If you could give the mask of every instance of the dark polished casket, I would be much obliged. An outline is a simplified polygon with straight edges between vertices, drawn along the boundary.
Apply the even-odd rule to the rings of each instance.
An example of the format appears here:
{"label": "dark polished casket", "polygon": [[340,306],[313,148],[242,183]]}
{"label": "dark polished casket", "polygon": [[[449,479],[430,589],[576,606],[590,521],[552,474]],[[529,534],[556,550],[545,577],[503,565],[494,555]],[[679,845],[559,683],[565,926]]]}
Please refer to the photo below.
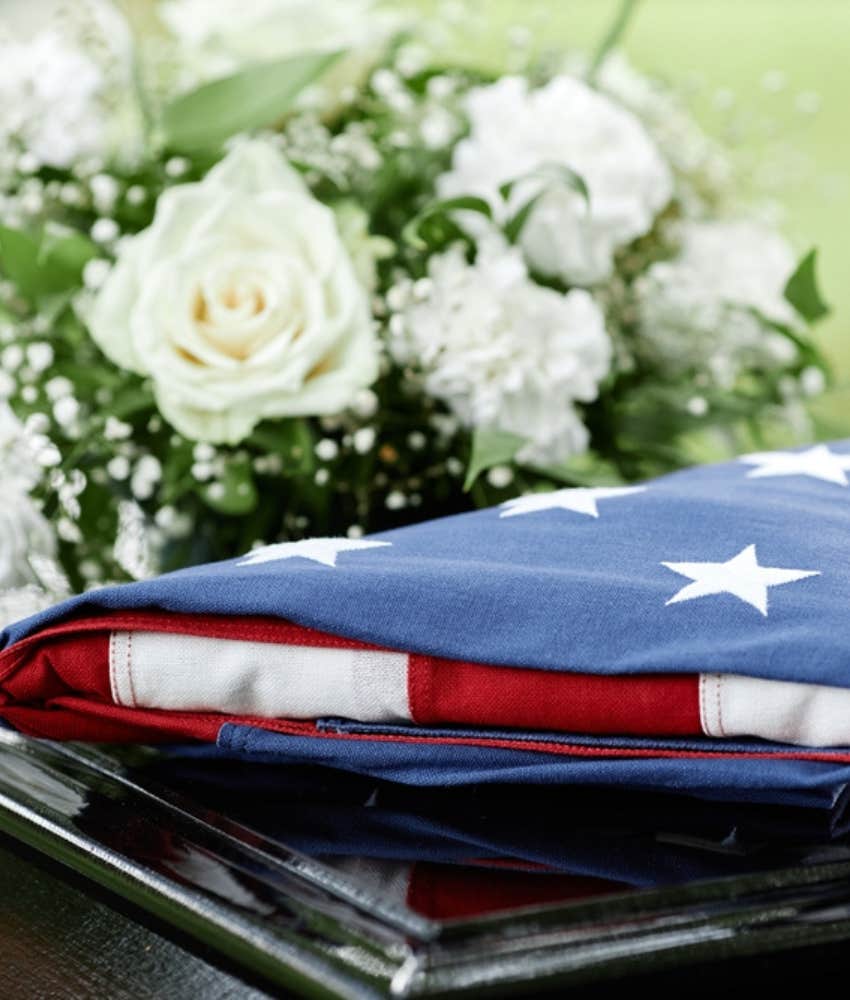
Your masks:
{"label": "dark polished casket", "polygon": [[821,975],[840,960],[841,942],[850,936],[850,829],[843,796],[831,810],[757,805],[730,805],[641,792],[496,786],[455,789],[414,789],[328,769],[278,765],[252,768],[239,761],[181,756],[135,747],[116,749],[36,741],[4,730],[0,735],[0,878],[5,882],[7,975],[22,985],[17,996],[162,996],[258,996],[285,992],[352,997],[506,994],[572,990],[600,995],[633,975],[654,986],[685,984],[699,970],[700,982],[801,980],[815,960]]}

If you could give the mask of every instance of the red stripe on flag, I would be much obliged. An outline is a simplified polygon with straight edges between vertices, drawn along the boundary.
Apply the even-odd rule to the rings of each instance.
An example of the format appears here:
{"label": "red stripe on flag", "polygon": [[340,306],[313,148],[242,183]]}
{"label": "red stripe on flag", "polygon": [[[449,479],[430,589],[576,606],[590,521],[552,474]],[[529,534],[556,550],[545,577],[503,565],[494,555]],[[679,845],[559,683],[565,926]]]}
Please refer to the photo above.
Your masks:
{"label": "red stripe on flag", "polygon": [[411,655],[409,673],[410,708],[413,720],[423,725],[445,723],[596,734],[700,736],[699,681],[698,675],[596,675],[493,666]]}

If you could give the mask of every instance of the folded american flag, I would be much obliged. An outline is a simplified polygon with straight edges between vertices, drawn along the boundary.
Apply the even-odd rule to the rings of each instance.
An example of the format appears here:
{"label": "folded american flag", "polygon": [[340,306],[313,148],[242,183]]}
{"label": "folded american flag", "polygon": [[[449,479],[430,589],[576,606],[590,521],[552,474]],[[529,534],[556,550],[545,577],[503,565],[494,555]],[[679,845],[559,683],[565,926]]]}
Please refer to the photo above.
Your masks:
{"label": "folded american flag", "polygon": [[420,785],[494,781],[627,785],[682,790],[713,797],[831,805],[850,779],[850,441],[793,451],[754,454],[729,463],[686,470],[639,486],[568,489],[516,498],[500,506],[358,539],[315,539],[266,546],[236,559],[79,596],[5,630],[0,657],[0,715],[25,733],[62,739],[208,742],[223,752],[259,760],[316,762]]}

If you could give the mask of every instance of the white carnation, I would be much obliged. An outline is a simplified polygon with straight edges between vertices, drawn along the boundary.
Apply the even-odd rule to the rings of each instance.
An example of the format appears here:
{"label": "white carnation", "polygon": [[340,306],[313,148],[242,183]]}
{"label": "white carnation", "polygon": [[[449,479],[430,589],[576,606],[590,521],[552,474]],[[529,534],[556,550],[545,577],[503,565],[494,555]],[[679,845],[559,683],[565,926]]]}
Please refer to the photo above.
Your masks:
{"label": "white carnation", "polygon": [[0,40],[0,146],[16,140],[42,163],[58,167],[67,166],[78,157],[98,153],[104,141],[105,127],[102,102],[103,76],[97,65],[78,49],[68,44],[54,31],[46,31],[27,41]]}
{"label": "white carnation", "polygon": [[438,181],[439,193],[445,197],[476,193],[488,199],[502,223],[541,189],[542,181],[534,178],[515,185],[505,206],[499,195],[499,187],[549,165],[561,164],[580,175],[590,192],[590,205],[568,185],[551,184],[536,204],[521,234],[521,245],[531,267],[542,274],[556,276],[571,284],[592,284],[606,279],[612,271],[614,252],[650,230],[658,214],[671,198],[673,188],[671,171],[637,117],[574,77],[558,76],[541,89],[529,90],[527,80],[508,76],[491,85],[471,91],[466,102],[471,134],[455,148],[452,169]]}
{"label": "white carnation", "polygon": [[784,296],[784,288],[797,263],[792,248],[780,234],[750,220],[686,222],[679,227],[680,251],[674,259],[654,264],[635,285],[642,343],[655,362],[672,371],[706,368],[722,385],[729,385],[743,365],[788,363],[796,351],[788,339],[770,329],[763,319],[793,327],[799,324],[799,318]]}
{"label": "white carnation", "polygon": [[689,210],[689,214],[695,214],[706,202],[713,203],[728,196],[733,179],[733,169],[727,153],[718,142],[704,132],[676,93],[659,81],[642,74],[633,67],[621,52],[610,54],[599,70],[596,81],[598,88],[619,104],[629,109],[639,118],[676,174],[676,198]]}
{"label": "white carnation", "polygon": [[588,292],[576,289],[564,294],[531,282],[519,250],[485,241],[474,264],[467,263],[462,248],[455,247],[430,259],[428,295],[406,310],[404,326],[393,348],[398,358],[423,369],[426,392],[445,402],[466,426],[499,428],[528,438],[529,444],[518,454],[521,461],[554,464],[586,449],[589,434],[574,403],[594,400],[611,363],[611,347],[600,308]]}

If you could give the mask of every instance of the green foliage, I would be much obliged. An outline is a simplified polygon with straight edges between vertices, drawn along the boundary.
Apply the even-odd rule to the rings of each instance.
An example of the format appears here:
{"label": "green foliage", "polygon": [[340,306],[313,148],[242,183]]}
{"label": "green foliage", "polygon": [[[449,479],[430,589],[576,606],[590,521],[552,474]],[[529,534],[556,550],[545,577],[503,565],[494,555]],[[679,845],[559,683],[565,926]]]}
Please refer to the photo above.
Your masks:
{"label": "green foliage", "polygon": [[283,120],[291,111],[296,100],[305,88],[316,81],[340,57],[337,53],[305,53],[283,59],[259,63],[226,77],[205,84],[171,101],[163,110],[161,127],[166,145],[171,149],[192,154],[216,149],[236,133],[270,127]]}
{"label": "green foliage", "polygon": [[604,459],[592,452],[587,452],[558,465],[543,467],[534,471],[563,483],[574,486],[592,487],[621,485],[626,481],[613,462]]}
{"label": "green foliage", "polygon": [[560,186],[574,191],[584,199],[586,211],[590,211],[590,192],[584,179],[576,172],[564,164],[548,163],[502,185],[499,190],[503,199],[507,200],[517,184],[532,180],[540,181],[540,185],[536,193],[523,204],[503,226],[503,230],[507,239],[513,243],[517,242],[533,210],[544,195],[553,188]]}
{"label": "green foliage", "polygon": [[830,308],[823,298],[819,290],[816,272],[817,256],[817,249],[813,248],[803,257],[785,286],[784,297],[807,322],[814,323],[829,314]]}
{"label": "green foliage", "polygon": [[639,0],[620,0],[620,5],[607,31],[600,41],[592,58],[588,74],[588,82],[593,83],[599,70],[604,63],[607,57],[618,45],[624,36],[630,21],[637,8]]}
{"label": "green foliage", "polygon": [[258,497],[250,462],[247,458],[234,458],[226,463],[223,475],[213,483],[200,486],[197,490],[207,505],[218,513],[230,516],[241,516],[251,513],[257,505]]}
{"label": "green foliage", "polygon": [[480,474],[493,466],[510,462],[525,442],[524,438],[512,433],[492,428],[478,428],[473,432],[470,458],[464,485],[466,491],[470,490]]}
{"label": "green foliage", "polygon": [[14,284],[21,295],[32,302],[67,291],[79,285],[83,268],[86,262],[97,254],[96,248],[86,237],[79,233],[29,232],[0,225],[0,265],[3,271]]}
{"label": "green foliage", "polygon": [[267,422],[254,429],[247,442],[262,454],[279,456],[281,460],[281,475],[288,477],[296,477],[309,475],[314,472],[317,464],[314,451],[315,437],[309,421],[304,418],[293,418],[282,421]]}
{"label": "green foliage", "polygon": [[480,214],[489,219],[492,215],[491,207],[485,199],[475,196],[461,196],[431,203],[406,224],[402,232],[402,239],[419,250],[435,250],[458,238],[463,238],[464,234],[451,217],[452,213],[459,211],[468,211]]}

